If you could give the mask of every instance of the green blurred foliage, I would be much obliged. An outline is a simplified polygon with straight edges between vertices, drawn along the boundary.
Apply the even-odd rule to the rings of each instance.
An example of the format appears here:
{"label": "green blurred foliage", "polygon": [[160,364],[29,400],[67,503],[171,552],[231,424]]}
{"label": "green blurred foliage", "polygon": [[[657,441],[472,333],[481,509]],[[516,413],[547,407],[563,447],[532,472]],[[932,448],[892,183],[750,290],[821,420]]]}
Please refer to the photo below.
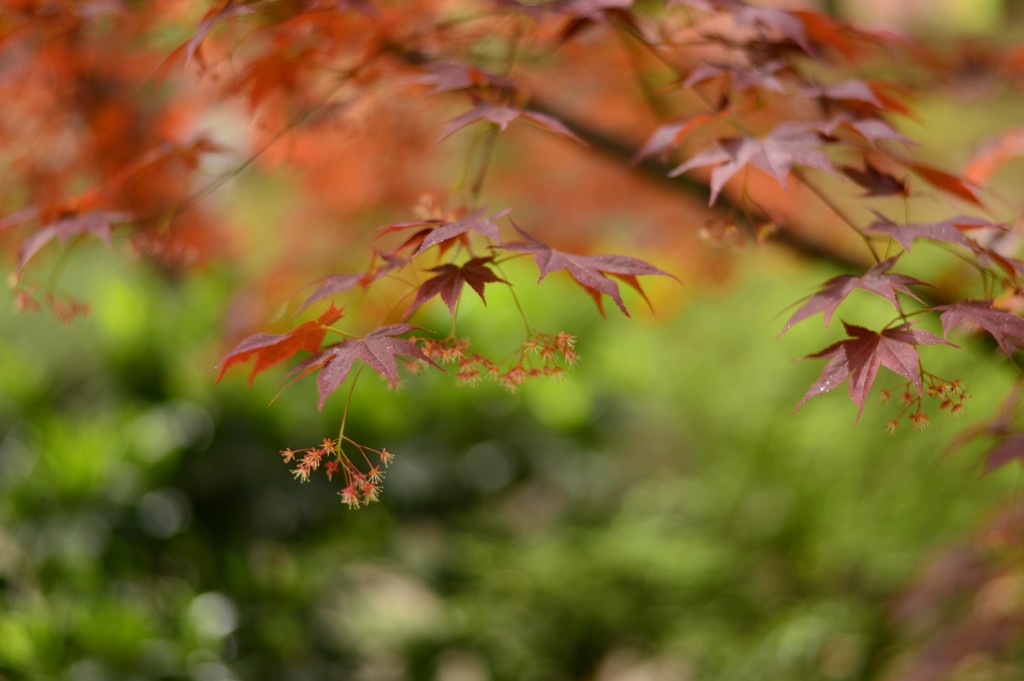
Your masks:
{"label": "green blurred foliage", "polygon": [[[459,389],[436,371],[412,378],[396,394],[365,376],[356,390],[348,430],[356,440],[397,452],[381,504],[349,513],[323,478],[302,486],[293,480],[276,450],[309,446],[336,430],[342,398],[316,413],[312,385],[298,385],[268,408],[277,386],[267,374],[248,392],[241,372],[213,385],[232,272],[202,273],[178,281],[96,248],[75,258],[61,281],[94,304],[95,314],[67,329],[45,316],[3,314],[0,349],[0,677],[11,679],[442,679],[598,679],[833,680],[877,678],[906,643],[890,618],[893,601],[935,551],[956,541],[1016,485],[1016,470],[981,478],[975,449],[947,456],[942,449],[973,414],[990,413],[1012,376],[981,350],[922,349],[946,377],[969,377],[973,397],[967,419],[949,423],[935,412],[932,430],[886,435],[881,426],[897,406],[869,405],[860,422],[841,389],[788,414],[820,369],[820,361],[791,362],[820,343],[819,319],[806,321],[776,341],[786,308],[830,273],[805,271],[767,252],[745,257],[742,280],[653,324],[649,315],[601,321],[581,292],[556,278],[520,295],[531,320],[541,328],[579,331],[580,366],[560,382],[530,384],[513,396],[491,385]],[[516,313],[496,289],[486,322],[467,298],[460,323],[495,354],[513,350],[522,332]],[[870,296],[857,294],[844,304],[840,317],[861,323],[889,313]],[[529,282],[531,274],[511,268],[509,275]]]}

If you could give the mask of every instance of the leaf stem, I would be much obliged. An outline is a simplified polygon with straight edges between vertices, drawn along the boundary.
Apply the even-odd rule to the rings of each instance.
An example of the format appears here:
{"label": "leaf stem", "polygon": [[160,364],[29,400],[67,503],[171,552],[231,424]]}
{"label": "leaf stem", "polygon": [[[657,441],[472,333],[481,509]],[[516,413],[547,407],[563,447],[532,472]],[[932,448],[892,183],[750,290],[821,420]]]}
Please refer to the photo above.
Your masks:
{"label": "leaf stem", "polygon": [[355,387],[362,370],[366,364],[360,364],[352,380],[346,399],[338,436],[338,449],[339,457],[344,455],[347,460],[347,455],[344,454],[343,448],[343,444],[346,439],[344,435],[349,410]]}
{"label": "leaf stem", "polygon": [[[529,322],[525,312],[517,296],[513,287],[510,284],[508,289],[518,312],[524,325],[526,332],[528,336],[533,334],[533,329]],[[497,262],[492,261],[492,264],[506,282],[509,279],[501,267]]]}

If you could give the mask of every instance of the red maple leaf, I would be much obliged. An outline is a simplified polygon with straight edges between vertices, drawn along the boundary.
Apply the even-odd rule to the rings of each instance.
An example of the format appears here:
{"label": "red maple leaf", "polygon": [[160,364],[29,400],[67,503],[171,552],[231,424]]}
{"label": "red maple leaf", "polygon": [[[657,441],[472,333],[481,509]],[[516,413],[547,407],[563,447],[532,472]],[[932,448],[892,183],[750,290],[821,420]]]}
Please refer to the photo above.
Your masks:
{"label": "red maple leaf", "polygon": [[807,10],[793,10],[790,12],[800,20],[809,39],[816,44],[831,47],[853,62],[868,48],[893,41],[896,37],[877,33],[873,33],[853,28],[845,23],[818,12]]}
{"label": "red maple leaf", "polygon": [[418,255],[433,245],[442,245],[442,250],[455,239],[462,238],[470,232],[475,232],[488,238],[496,243],[501,244],[498,225],[494,221],[506,216],[512,209],[506,209],[490,215],[485,215],[485,209],[480,209],[454,220],[432,219],[392,224],[382,229],[377,238],[399,231],[418,227],[423,228],[400,247],[418,242],[418,246],[412,256]]}
{"label": "red maple leaf", "polygon": [[966,180],[979,185],[987,182],[995,171],[1008,162],[1024,154],[1024,127],[1019,126],[1010,129],[987,141],[977,150],[963,169],[963,176]]}
{"label": "red maple leaf", "polygon": [[428,358],[411,340],[398,337],[419,327],[409,324],[396,324],[379,328],[362,338],[346,340],[328,347],[303,362],[292,371],[293,382],[318,369],[318,408],[322,410],[325,401],[344,382],[357,360],[361,361],[386,379],[393,389],[397,387],[398,379],[396,355],[424,361],[440,369],[438,365]]}
{"label": "red maple leaf", "polygon": [[506,250],[533,253],[536,265],[540,271],[538,282],[543,280],[549,273],[563,269],[593,297],[603,315],[601,293],[611,298],[625,315],[630,316],[620,295],[618,284],[606,275],[611,275],[635,289],[646,300],[648,300],[636,277],[640,275],[663,275],[678,280],[678,278],[640,259],[617,255],[607,255],[589,256],[569,253],[557,250],[540,241],[517,226],[513,225],[518,233],[528,241],[524,242],[510,242],[503,245]]}
{"label": "red maple leaf", "polygon": [[784,123],[764,137],[736,137],[717,140],[715,146],[703,151],[671,171],[668,176],[675,177],[693,168],[712,165],[716,166],[711,175],[709,206],[713,205],[719,193],[727,181],[749,164],[761,169],[774,177],[785,190],[786,179],[793,165],[802,165],[834,173],[832,163],[822,150],[823,140],[811,125],[803,123]]}
{"label": "red maple leaf", "polygon": [[799,409],[808,399],[831,391],[849,379],[848,391],[851,399],[858,407],[858,421],[862,412],[865,401],[879,370],[882,366],[910,380],[921,395],[920,358],[914,346],[940,344],[956,346],[924,330],[911,328],[909,323],[877,332],[843,322],[846,331],[850,338],[836,343],[821,351],[807,356],[807,358],[830,357],[819,378],[801,399],[794,409]]}
{"label": "red maple leaf", "polygon": [[484,290],[485,283],[498,282],[507,283],[487,267],[486,263],[493,261],[493,257],[477,257],[470,260],[461,266],[453,264],[444,264],[429,270],[438,274],[423,283],[418,290],[414,301],[406,313],[405,318],[409,318],[423,303],[439,294],[453,316],[464,284],[469,284],[485,303]]}
{"label": "red maple leaf", "polygon": [[962,245],[977,251],[979,247],[976,242],[967,238],[962,232],[985,228],[1002,228],[998,224],[979,218],[968,216],[957,216],[932,223],[913,223],[901,225],[894,223],[885,216],[876,212],[879,219],[866,227],[867,230],[884,234],[895,240],[909,253],[912,241],[919,238]]}
{"label": "red maple leaf", "polygon": [[979,207],[984,207],[978,196],[976,188],[965,179],[936,167],[925,163],[901,159],[897,159],[929,184],[938,189]]}
{"label": "red maple leaf", "polygon": [[130,222],[136,218],[128,212],[99,210],[61,218],[41,228],[24,241],[19,250],[17,270],[20,273],[29,260],[50,241],[57,239],[63,244],[73,237],[85,234],[92,234],[110,245],[112,228],[115,223]]}
{"label": "red maple leaf", "polygon": [[928,285],[921,281],[905,274],[889,273],[899,256],[880,262],[861,276],[841,275],[832,278],[822,284],[821,290],[812,296],[792,315],[779,335],[783,333],[798,322],[819,312],[824,312],[824,326],[828,327],[831,317],[841,302],[856,289],[862,289],[876,294],[891,302],[898,311],[903,312],[896,293],[904,293],[923,303],[908,287],[914,285]]}
{"label": "red maple leaf", "polygon": [[987,332],[994,338],[1001,349],[1009,356],[1016,350],[1024,348],[1024,319],[1014,314],[992,308],[992,300],[969,300],[953,304],[936,307],[932,310],[941,311],[941,319],[944,335],[948,336],[949,331],[958,325],[966,325],[980,328]]}
{"label": "red maple leaf", "polygon": [[258,373],[292,356],[300,350],[315,352],[319,349],[328,327],[343,316],[343,309],[334,308],[333,304],[315,321],[307,321],[286,334],[256,334],[243,340],[223,358],[218,366],[220,370],[216,380],[219,381],[230,367],[254,357],[255,361],[249,377],[250,387]]}
{"label": "red maple leaf", "polygon": [[539,112],[495,105],[485,102],[477,102],[473,109],[450,121],[439,138],[439,142],[447,138],[462,128],[481,120],[485,120],[495,124],[503,131],[515,120],[522,118],[540,127],[587,146],[586,142],[573,133],[565,124],[551,116]]}

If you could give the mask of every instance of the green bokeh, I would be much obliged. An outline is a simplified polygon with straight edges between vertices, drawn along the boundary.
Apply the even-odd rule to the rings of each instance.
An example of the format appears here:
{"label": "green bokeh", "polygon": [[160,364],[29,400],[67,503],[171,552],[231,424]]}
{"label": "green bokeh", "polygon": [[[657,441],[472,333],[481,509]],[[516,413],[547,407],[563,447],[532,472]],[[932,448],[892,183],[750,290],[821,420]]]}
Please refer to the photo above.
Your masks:
{"label": "green bokeh", "polygon": [[[276,388],[269,373],[249,392],[241,371],[214,386],[213,366],[224,349],[218,330],[231,271],[171,281],[100,249],[80,255],[66,276],[94,303],[96,314],[68,329],[45,317],[3,313],[0,368],[0,678],[204,679],[409,678],[579,679],[643,673],[655,679],[878,679],[909,641],[891,622],[892,603],[936,552],[954,545],[1017,485],[1016,470],[979,477],[978,447],[945,456],[944,445],[976,415],[990,413],[1013,374],[966,338],[968,350],[923,349],[936,372],[966,379],[974,397],[963,420],[935,417],[931,430],[887,435],[882,426],[895,407],[870,403],[855,426],[856,410],[840,389],[789,413],[820,370],[821,361],[791,361],[842,335],[837,323],[824,337],[815,317],[776,340],[787,307],[831,273],[802,270],[768,251],[742,257],[743,279],[654,323],[632,296],[637,319],[600,318],[583,292],[556,277],[535,288],[530,268],[508,268],[532,325],[579,333],[580,364],[560,382],[529,384],[514,395],[492,385],[461,389],[435,370],[408,379],[397,393],[367,374],[356,389],[347,433],[363,443],[396,451],[382,504],[348,513],[324,479],[303,486],[292,479],[276,451],[311,445],[335,431],[344,399],[335,396],[319,414],[312,385],[298,385],[267,408]],[[462,307],[459,327],[490,354],[505,354],[524,337],[520,316],[496,288],[486,317],[469,297]],[[854,294],[837,316],[869,324],[890,313],[874,296]],[[883,370],[880,385],[900,383]]]}

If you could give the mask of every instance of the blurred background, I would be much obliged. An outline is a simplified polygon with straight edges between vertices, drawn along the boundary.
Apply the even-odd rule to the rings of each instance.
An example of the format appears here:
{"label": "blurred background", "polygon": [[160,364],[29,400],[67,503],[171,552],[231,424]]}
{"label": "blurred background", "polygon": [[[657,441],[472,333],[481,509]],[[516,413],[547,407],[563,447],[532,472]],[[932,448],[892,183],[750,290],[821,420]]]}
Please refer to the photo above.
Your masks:
{"label": "blurred background", "polygon": [[[788,413],[820,370],[819,362],[793,363],[808,345],[799,327],[776,342],[777,313],[827,275],[766,252],[750,255],[735,282],[662,318],[600,320],[574,288],[552,289],[565,306],[547,311],[578,332],[581,363],[563,381],[529,384],[514,396],[492,385],[461,389],[428,372],[391,394],[381,382],[363,381],[348,421],[355,440],[396,452],[381,504],[347,512],[327,482],[296,483],[276,452],[282,448],[311,446],[336,428],[339,404],[315,412],[313,386],[300,384],[268,408],[276,387],[266,376],[249,392],[241,375],[212,385],[221,340],[214,333],[227,300],[229,269],[172,282],[99,247],[79,255],[66,275],[96,307],[93,315],[65,329],[49,316],[4,317],[0,354],[0,585],[0,659],[6,678],[129,679],[648,679],[875,679],[913,661],[1002,572],[983,552],[999,545],[998,530],[975,537],[1019,485],[1016,468],[985,477],[970,450],[944,456],[943,449],[974,414],[990,411],[1013,377],[979,352],[930,356],[948,377],[968,375],[974,400],[961,421],[936,418],[931,430],[887,435],[882,426],[890,407],[871,403],[855,427],[853,407],[841,393],[813,400],[794,416]],[[984,673],[948,678],[1015,679],[1024,668],[1002,656],[971,661]],[[940,566],[938,594],[913,601],[936,560]]]}
{"label": "blurred background", "polygon": [[[396,452],[380,503],[351,513],[324,479],[296,483],[277,450],[313,446],[337,429],[341,398],[316,413],[313,384],[300,383],[268,407],[278,387],[265,375],[248,391],[242,373],[212,383],[239,287],[261,266],[260,253],[178,277],[88,242],[68,263],[61,284],[93,306],[92,315],[67,328],[47,314],[17,315],[8,301],[0,311],[0,679],[159,679],[308,681],[354,679],[679,681],[898,680],[1012,681],[1024,678],[1024,576],[1014,538],[1020,481],[1017,465],[983,476],[978,445],[947,452],[950,441],[979,415],[993,413],[1015,375],[980,344],[955,353],[922,349],[936,374],[967,380],[972,398],[960,421],[935,416],[929,430],[885,433],[884,422],[899,407],[870,403],[859,423],[843,389],[789,412],[820,372],[821,361],[792,362],[820,344],[820,328],[797,328],[776,340],[788,307],[835,273],[767,247],[733,252],[731,271],[712,286],[651,282],[656,316],[631,297],[634,319],[601,318],[576,287],[556,280],[517,289],[537,327],[576,333],[581,361],[562,381],[531,383],[514,395],[490,385],[464,389],[429,371],[392,393],[375,380],[362,380],[346,431],[357,441]],[[831,10],[909,30],[984,33],[1021,14],[1016,3],[932,1],[912,3],[827,2]],[[979,139],[1020,112],[1004,100],[985,121],[959,121],[956,104],[924,99],[915,135],[940,155],[943,145]],[[507,353],[504,331],[519,324],[509,300],[496,290],[486,319],[466,299],[460,318],[468,334]],[[845,319],[871,319],[881,308],[854,295],[841,310]],[[265,198],[264,178],[236,188]],[[957,120],[956,140],[942,135],[948,120]],[[511,273],[526,283],[536,276],[528,267]]]}

